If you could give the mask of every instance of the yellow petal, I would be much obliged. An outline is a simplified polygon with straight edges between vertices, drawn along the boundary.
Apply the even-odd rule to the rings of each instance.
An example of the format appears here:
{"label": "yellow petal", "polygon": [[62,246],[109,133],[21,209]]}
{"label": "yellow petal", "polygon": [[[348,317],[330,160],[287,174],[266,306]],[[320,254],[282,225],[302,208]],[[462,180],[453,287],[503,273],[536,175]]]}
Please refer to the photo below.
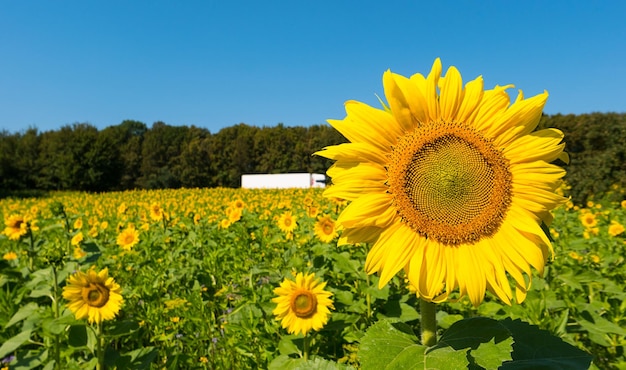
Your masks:
{"label": "yellow petal", "polygon": [[367,226],[386,227],[396,216],[396,210],[391,205],[392,198],[387,193],[379,194],[368,194],[354,200],[345,208],[337,219],[337,223],[347,228],[357,228]]}
{"label": "yellow petal", "polygon": [[453,66],[451,66],[446,73],[445,77],[441,79],[440,88],[440,107],[441,111],[440,115],[442,120],[449,122],[455,119],[458,110],[461,104],[462,98],[462,78],[458,70]]}
{"label": "yellow petal", "polygon": [[547,162],[551,162],[559,157],[564,150],[565,144],[561,142],[564,136],[560,130],[554,129],[545,129],[518,138],[507,145],[503,151],[506,157],[513,163],[530,162],[538,160],[543,160]]}
{"label": "yellow petal", "polygon": [[314,155],[318,155],[330,159],[352,162],[361,161],[369,161],[383,165],[387,162],[387,160],[383,153],[370,143],[343,143],[342,144],[326,147],[322,150],[315,152]]}
{"label": "yellow petal", "polygon": [[403,131],[410,131],[414,127],[412,114],[408,103],[403,92],[396,83],[394,74],[387,70],[383,76],[383,82],[385,94],[390,108]]}
{"label": "yellow petal", "polygon": [[463,99],[456,115],[456,120],[459,122],[466,122],[475,110],[480,103],[482,99],[484,91],[484,85],[483,81],[482,76],[480,76],[474,80],[467,83],[464,90],[463,95]]}

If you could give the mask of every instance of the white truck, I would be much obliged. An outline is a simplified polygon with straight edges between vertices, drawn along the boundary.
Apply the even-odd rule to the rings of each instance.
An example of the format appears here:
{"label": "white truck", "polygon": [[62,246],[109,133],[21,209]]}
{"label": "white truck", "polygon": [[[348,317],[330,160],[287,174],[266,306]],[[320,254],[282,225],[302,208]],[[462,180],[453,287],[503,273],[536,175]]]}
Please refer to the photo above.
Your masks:
{"label": "white truck", "polygon": [[241,178],[241,188],[260,188],[267,189],[290,188],[321,188],[325,187],[326,176],[324,174],[312,173],[282,173],[278,174],[243,174]]}

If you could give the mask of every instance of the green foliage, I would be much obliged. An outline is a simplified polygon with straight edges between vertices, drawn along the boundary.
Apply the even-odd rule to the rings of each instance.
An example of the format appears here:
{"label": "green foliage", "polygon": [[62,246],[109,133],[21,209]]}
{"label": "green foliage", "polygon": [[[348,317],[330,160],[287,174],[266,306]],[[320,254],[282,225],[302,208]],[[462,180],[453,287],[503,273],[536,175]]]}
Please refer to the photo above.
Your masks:
{"label": "green foliage", "polygon": [[619,201],[619,194],[615,194],[611,186],[626,187],[626,114],[608,113],[593,113],[580,115],[562,115],[544,116],[539,124],[540,128],[554,127],[564,132],[565,136],[566,150],[570,157],[570,163],[566,166],[567,174],[565,179],[571,186],[570,194],[574,202],[580,205],[593,198],[597,199],[608,195],[610,200]]}
{"label": "green foliage", "polygon": [[362,370],[375,369],[497,369],[588,369],[592,359],[590,355],[552,335],[547,332],[518,320],[507,319],[499,321],[481,317],[459,320],[445,331],[436,345],[430,348],[420,344],[411,327],[401,322],[382,320],[371,326],[361,340],[360,354]]}
{"label": "green foliage", "polygon": [[[563,207],[554,211],[555,220],[549,228],[557,257],[549,263],[543,277],[535,276],[525,302],[506,306],[489,294],[477,309],[466,300],[437,304],[439,344],[431,349],[421,346],[417,336],[420,318],[419,302],[399,274],[380,290],[377,276],[364,273],[368,245],[344,246],[321,242],[312,231],[317,217],[308,214],[308,204],[315,205],[319,212],[336,218],[343,207],[321,197],[321,189],[256,191],[220,188],[100,193],[52,193],[49,198],[0,199],[0,219],[10,214],[30,214],[36,228],[16,242],[0,234],[0,255],[16,251],[18,259],[0,259],[0,359],[16,356],[10,367],[39,369],[59,363],[66,369],[93,368],[98,342],[93,326],[74,318],[59,296],[69,274],[79,269],[108,267],[111,276],[123,287],[124,306],[117,318],[104,324],[108,366],[122,368],[176,369],[181,368],[310,368],[315,366],[332,369],[452,366],[456,368],[522,368],[524,364],[536,369],[547,361],[569,369],[593,358],[593,367],[612,370],[625,367],[626,359],[625,233],[609,235],[609,228],[616,223],[626,224],[626,208],[605,199],[584,209]],[[274,318],[273,289],[294,272],[314,272],[325,281],[335,303],[328,323],[319,331],[310,333],[309,357],[304,359],[304,337],[288,334]],[[117,234],[132,223],[140,230],[140,242],[128,252],[116,245]],[[297,228],[290,237],[279,229],[275,220],[288,209],[297,217]],[[227,226],[220,225],[232,200],[241,199],[245,205],[240,219]],[[80,247],[87,255],[76,256],[70,241],[79,231],[85,235]],[[148,212],[153,202],[161,206],[166,216],[152,221]],[[596,225],[586,227],[579,218],[592,213]],[[74,227],[79,218],[84,225]]]}

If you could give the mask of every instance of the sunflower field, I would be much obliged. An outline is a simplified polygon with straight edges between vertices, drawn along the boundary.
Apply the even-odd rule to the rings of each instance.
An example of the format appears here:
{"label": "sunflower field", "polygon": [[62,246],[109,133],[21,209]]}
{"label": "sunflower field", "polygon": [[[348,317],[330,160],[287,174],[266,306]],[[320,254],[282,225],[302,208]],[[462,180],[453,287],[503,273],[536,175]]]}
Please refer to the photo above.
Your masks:
{"label": "sunflower field", "polygon": [[[294,279],[300,273],[314,274],[331,294],[330,314],[322,328],[309,334],[306,352],[319,368],[361,368],[360,348],[367,329],[386,319],[399,320],[415,331],[419,326],[419,301],[401,273],[379,290],[377,275],[367,275],[363,268],[369,245],[337,245],[338,231],[334,223],[346,202],[322,197],[321,189],[259,190],[215,188],[100,193],[55,193],[46,198],[0,199],[0,213],[6,224],[0,239],[0,357],[3,369],[74,369],[95,368],[100,358],[108,368],[131,369],[206,369],[287,368],[304,353],[303,334],[289,334],[275,317],[276,290],[285,279]],[[477,308],[466,299],[440,304],[437,316],[440,333],[463,318],[478,317],[521,319],[593,355],[593,368],[626,369],[626,291],[625,247],[626,201],[620,203],[598,200],[580,208],[570,203],[556,210],[550,230],[557,256],[549,263],[544,277],[535,277],[527,298],[522,304],[505,305],[489,294]],[[107,271],[106,281],[120,287],[107,293],[108,301],[95,313],[85,311],[80,319],[70,308],[92,298],[68,289],[79,270],[86,274]],[[116,291],[122,300],[111,299]]]}

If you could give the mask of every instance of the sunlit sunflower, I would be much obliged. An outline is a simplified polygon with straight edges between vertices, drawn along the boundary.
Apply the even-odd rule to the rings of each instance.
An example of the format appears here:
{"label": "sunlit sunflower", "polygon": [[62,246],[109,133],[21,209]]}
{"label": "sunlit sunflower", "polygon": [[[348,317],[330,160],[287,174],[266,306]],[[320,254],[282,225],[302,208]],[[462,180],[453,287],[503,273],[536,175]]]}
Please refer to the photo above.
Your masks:
{"label": "sunlit sunflower", "polygon": [[624,226],[618,222],[614,220],[613,220],[609,226],[608,229],[608,233],[609,235],[614,237],[623,233],[625,230]]}
{"label": "sunlit sunflower", "polygon": [[150,218],[154,221],[159,221],[163,219],[164,215],[163,209],[158,204],[154,203],[152,204],[151,204],[149,209],[150,213]]}
{"label": "sunlit sunflower", "polygon": [[9,261],[10,261],[14,260],[18,258],[18,256],[15,252],[11,251],[9,252],[8,252],[3,255],[3,259]]}
{"label": "sunlit sunflower", "polygon": [[3,232],[10,240],[18,240],[28,232],[28,226],[27,222],[23,216],[14,214],[9,216],[9,217],[5,219],[5,228]]}
{"label": "sunlit sunflower", "polygon": [[80,217],[76,219],[73,225],[73,228],[76,229],[81,229],[83,226],[83,221]]}
{"label": "sunlit sunflower", "polygon": [[80,259],[86,256],[88,254],[80,247],[78,246],[74,248],[73,255],[75,259]]}
{"label": "sunlit sunflower", "polygon": [[335,227],[335,222],[329,215],[319,216],[314,228],[314,232],[317,237],[321,241],[325,243],[330,243],[337,235],[337,231]]}
{"label": "sunlit sunflower", "polygon": [[279,296],[272,299],[278,306],[272,311],[277,320],[281,320],[281,325],[291,334],[296,334],[301,333],[305,335],[311,330],[319,330],[328,322],[330,311],[333,307],[331,298],[332,293],[324,290],[326,283],[316,279],[314,274],[309,274],[297,273],[295,282],[289,279],[285,279],[280,286],[274,289],[274,293]]}
{"label": "sunlit sunflower", "polygon": [[587,228],[591,228],[596,226],[597,222],[595,214],[594,214],[590,212],[586,212],[582,214],[581,213],[580,219],[582,224]]}
{"label": "sunlit sunflower", "polygon": [[566,171],[550,163],[558,158],[567,162],[561,130],[549,129],[534,132],[548,96],[546,92],[525,100],[521,91],[512,105],[506,90],[513,85],[499,86],[484,92],[482,76],[463,85],[461,75],[455,67],[450,67],[443,77],[441,62],[436,59],[427,77],[417,73],[409,78],[386,71],[382,77],[388,105],[381,110],[353,100],[345,103],[346,119],[328,122],[351,142],[325,148],[317,154],[337,161],[328,171],[333,183],[324,193],[325,197],[346,199],[351,202],[342,212],[337,221],[343,230],[339,243],[371,242],[372,246],[367,256],[365,268],[368,273],[379,272],[381,288],[402,268],[419,294],[425,301],[442,302],[458,289],[459,297],[466,296],[477,306],[489,290],[509,305],[513,296],[509,276],[515,281],[517,302],[523,301],[530,286],[531,266],[542,274],[547,257],[553,252],[551,244],[541,227],[541,223],[552,221],[549,211],[566,200],[555,193]]}
{"label": "sunlit sunflower", "polygon": [[242,216],[243,208],[239,208],[235,207],[232,208],[230,207],[227,208],[228,212],[226,212],[226,213],[230,222],[234,223],[240,220]]}
{"label": "sunlit sunflower", "polygon": [[317,216],[319,212],[319,207],[315,205],[309,205],[311,206],[307,206],[307,216],[311,217],[313,218]]}
{"label": "sunlit sunflower", "polygon": [[278,220],[278,226],[280,230],[288,234],[294,231],[297,226],[297,217],[293,216],[291,211],[287,211],[283,213],[282,213]]}
{"label": "sunlit sunflower", "polygon": [[218,227],[221,229],[227,229],[233,223],[227,218],[220,220]]}
{"label": "sunlit sunflower", "polygon": [[68,300],[67,307],[73,312],[77,319],[82,319],[87,318],[90,323],[100,323],[106,320],[112,320],[119,311],[123,302],[120,286],[115,282],[113,278],[108,276],[108,269],[106,268],[98,272],[91,268],[85,273],[79,271],[70,276],[66,285],[63,289],[63,297]]}
{"label": "sunlit sunflower", "polygon": [[118,236],[116,241],[121,248],[125,250],[129,250],[136,245],[139,241],[139,231],[134,228],[136,227],[129,226],[123,230]]}
{"label": "sunlit sunflower", "polygon": [[80,245],[80,243],[84,240],[84,236],[82,232],[80,232],[78,233],[72,237],[71,241],[71,245],[76,246]]}
{"label": "sunlit sunflower", "polygon": [[244,201],[240,199],[236,199],[230,203],[230,206],[236,209],[240,209],[241,210],[245,207],[245,203]]}

